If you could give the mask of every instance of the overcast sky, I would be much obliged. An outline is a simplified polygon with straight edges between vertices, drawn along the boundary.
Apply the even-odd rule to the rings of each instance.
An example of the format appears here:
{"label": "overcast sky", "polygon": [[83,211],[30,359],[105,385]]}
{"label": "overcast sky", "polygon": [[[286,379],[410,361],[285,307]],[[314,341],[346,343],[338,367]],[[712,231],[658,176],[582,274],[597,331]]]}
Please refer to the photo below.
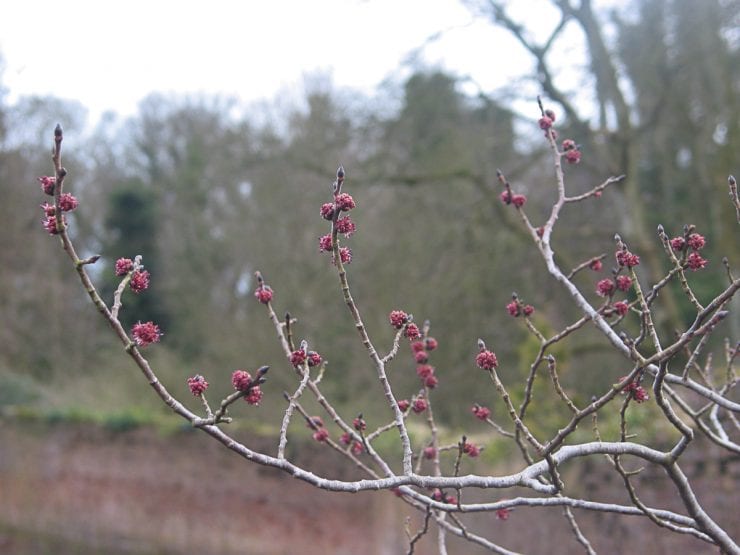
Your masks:
{"label": "overcast sky", "polygon": [[[318,72],[330,75],[334,85],[372,92],[385,78],[397,74],[407,56],[437,32],[443,35],[423,48],[422,61],[474,79],[488,91],[504,86],[512,77],[532,70],[531,60],[506,32],[474,18],[460,0],[212,0],[208,1],[130,0],[123,2],[68,0],[19,0],[6,2],[0,20],[0,50],[6,66],[2,82],[9,91],[11,103],[20,95],[47,94],[78,100],[89,109],[93,119],[107,109],[123,115],[134,114],[138,101],[152,91],[189,93],[200,92],[233,95],[245,101],[273,98],[277,93],[302,88],[303,77]],[[532,13],[530,0],[513,2],[514,8],[530,10],[527,23],[547,27],[547,12]]]}

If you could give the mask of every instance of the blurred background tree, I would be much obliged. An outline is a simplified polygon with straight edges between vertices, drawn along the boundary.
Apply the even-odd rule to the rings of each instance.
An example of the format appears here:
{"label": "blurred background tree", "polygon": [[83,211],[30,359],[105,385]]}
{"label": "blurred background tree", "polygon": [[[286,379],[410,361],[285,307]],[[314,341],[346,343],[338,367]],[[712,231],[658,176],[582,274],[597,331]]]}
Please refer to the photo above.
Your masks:
{"label": "blurred background tree", "polygon": [[[5,317],[1,335],[0,374],[23,383],[23,396],[59,405],[83,402],[102,410],[125,403],[127,387],[142,410],[162,411],[141,385],[128,385],[130,368],[98,323],[52,239],[41,230],[37,176],[48,169],[48,136],[58,120],[66,129],[70,189],[82,200],[70,223],[88,254],[102,253],[96,276],[110,295],[116,284],[111,271],[116,258],[143,254],[154,288],[138,297],[127,294],[124,316],[129,322],[151,318],[161,322],[166,338],[152,353],[169,388],[186,393],[185,378],[195,372],[208,373],[215,395],[229,391],[232,370],[272,364],[262,415],[272,422],[284,408],[280,392],[294,382],[261,306],[252,297],[255,270],[260,269],[276,292],[276,306],[299,319],[296,332],[329,360],[324,386],[326,394],[369,415],[379,399],[369,388],[374,379],[350,325],[328,257],[318,253],[318,237],[328,230],[317,209],[330,198],[331,176],[340,162],[348,171],[347,186],[358,203],[350,278],[369,330],[381,347],[391,343],[387,312],[399,307],[430,323],[441,347],[432,358],[440,381],[436,414],[450,427],[468,422],[470,404],[491,402],[493,392],[481,393],[471,360],[477,336],[494,345],[512,383],[528,372],[526,356],[532,353],[525,332],[510,319],[504,308],[514,290],[556,329],[576,318],[574,309],[553,291],[512,213],[501,204],[494,170],[501,167],[517,192],[528,194],[528,213],[535,223],[544,219],[555,183],[534,125],[537,92],[556,110],[561,138],[572,137],[583,145],[583,164],[567,170],[569,183],[576,191],[587,190],[611,174],[627,173],[627,181],[595,202],[591,211],[566,211],[555,238],[564,267],[613,250],[612,234],[620,232],[646,261],[644,278],[649,284],[665,265],[653,231],[658,223],[671,224],[671,235],[682,233],[677,223],[692,223],[696,213],[708,214],[708,272],[691,276],[706,295],[723,279],[722,255],[737,265],[738,246],[725,230],[735,221],[723,189],[740,149],[738,1],[636,0],[618,9],[600,10],[589,1],[552,0],[563,19],[553,22],[553,40],[535,40],[502,2],[469,0],[470,10],[517,35],[534,58],[533,87],[522,99],[515,86],[495,94],[470,94],[467,81],[437,68],[415,66],[401,84],[381,92],[399,100],[395,109],[373,109],[373,99],[339,92],[321,76],[308,83],[303,101],[268,119],[225,98],[153,95],[141,102],[138,114],[124,122],[108,113],[92,132],[85,133],[84,110],[76,103],[53,98],[22,98],[11,106],[0,96],[0,178],[6,197],[0,208],[3,223],[0,306]],[[586,333],[561,354],[565,386],[576,385],[585,399],[624,373],[623,365]],[[562,79],[560,70],[569,61],[553,55],[564,29],[576,28],[589,59],[576,84]],[[394,387],[400,397],[414,394],[419,385],[409,353],[402,349],[394,374]],[[667,299],[662,325],[669,329],[681,326],[685,307],[681,294]],[[583,290],[592,292],[597,275],[587,272],[580,277]],[[69,376],[99,377],[71,387]],[[737,336],[740,325],[735,314],[731,329]],[[516,112],[525,100],[526,114]]]}

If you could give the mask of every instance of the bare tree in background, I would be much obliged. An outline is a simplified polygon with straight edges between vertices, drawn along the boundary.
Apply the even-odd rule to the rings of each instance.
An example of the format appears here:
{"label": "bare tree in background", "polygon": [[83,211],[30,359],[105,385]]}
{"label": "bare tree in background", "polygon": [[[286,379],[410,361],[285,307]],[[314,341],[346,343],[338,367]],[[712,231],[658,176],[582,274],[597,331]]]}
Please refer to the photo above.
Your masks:
{"label": "bare tree in background", "polygon": [[[79,257],[72,241],[65,215],[78,208],[78,200],[65,190],[67,171],[62,165],[62,128],[55,129],[53,152],[54,175],[39,178],[43,191],[54,200],[43,205],[45,231],[59,238],[91,300],[161,400],[176,413],[248,461],[279,469],[318,488],[339,492],[390,490],[423,515],[421,528],[408,530],[407,553],[414,553],[425,534],[435,534],[439,553],[446,553],[450,533],[496,553],[514,553],[489,534],[470,525],[468,513],[490,513],[504,522],[517,507],[563,510],[563,524],[586,553],[595,553],[594,542],[581,529],[573,510],[643,517],[664,533],[685,535],[725,553],[740,553],[733,528],[720,526],[716,515],[707,514],[681,462],[700,436],[726,454],[740,454],[736,371],[737,343],[726,339],[719,357],[706,352],[708,341],[728,317],[728,305],[740,286],[726,259],[726,283],[706,299],[692,289],[692,276],[705,267],[703,227],[667,221],[652,240],[663,258],[661,278],[647,281],[637,274],[643,252],[616,235],[613,256],[596,253],[569,253],[580,260],[573,268],[561,268],[552,243],[559,216],[572,205],[590,204],[598,209],[599,200],[623,182],[623,176],[610,176],[583,194],[568,194],[565,166],[576,171],[583,155],[574,138],[557,138],[556,113],[540,105],[539,127],[550,151],[556,199],[543,223],[531,221],[526,209],[527,197],[500,172],[494,186],[501,202],[516,215],[553,281],[553,294],[566,296],[581,315],[554,333],[544,331],[533,316],[537,308],[526,302],[526,291],[512,296],[503,325],[522,325],[539,345],[524,383],[511,379],[507,369],[512,361],[500,360],[486,338],[470,338],[469,373],[506,408],[507,421],[495,421],[488,406],[463,407],[495,434],[514,442],[521,456],[516,470],[503,475],[469,474],[466,467],[480,454],[485,442],[466,434],[451,440],[435,421],[435,392],[445,386],[445,374],[434,367],[435,350],[442,341],[431,336],[431,325],[396,307],[389,307],[388,324],[396,331],[392,345],[382,348],[369,336],[358,300],[352,294],[349,269],[353,258],[363,254],[351,251],[351,237],[358,229],[350,214],[362,209],[350,194],[351,183],[340,166],[329,197],[317,212],[326,220],[327,234],[318,239],[318,246],[336,277],[338,290],[348,310],[347,333],[357,333],[369,360],[366,368],[337,369],[327,365],[321,354],[322,345],[308,345],[293,314],[279,311],[281,273],[299,268],[275,268],[269,281],[258,272],[255,299],[263,304],[285,357],[270,372],[292,373],[295,385],[290,392],[271,391],[267,366],[232,372],[233,393],[213,404],[205,398],[212,377],[196,374],[171,387],[184,392],[184,383],[201,404],[192,410],[160,381],[144,352],[167,337],[155,321],[138,321],[128,330],[120,320],[131,295],[144,294],[152,278],[138,253],[121,256],[114,266],[120,281],[109,303],[101,297],[87,270],[100,256]],[[586,403],[577,400],[578,391],[562,386],[557,347],[589,329],[596,330],[610,350],[621,356],[622,365],[594,368],[612,376],[612,384]],[[285,404],[273,451],[257,451],[228,433],[236,402]],[[370,372],[386,408],[380,414],[342,414],[322,390],[336,372]],[[621,503],[586,496],[565,477],[562,468],[577,460],[606,458],[623,484],[629,502]],[[292,463],[286,448],[291,435],[307,433],[363,475],[359,480],[342,479]],[[663,334],[655,324],[654,313],[668,284],[677,283],[693,308],[693,321],[675,335]],[[677,511],[653,505],[641,498],[641,468],[660,468],[670,479]],[[653,404],[667,434],[651,443],[640,437],[631,417]],[[547,436],[529,426],[531,408],[554,399],[556,432]],[[406,358],[413,361],[419,381],[416,390],[402,393],[394,389],[392,367]],[[732,207],[740,211],[735,178],[729,178]],[[304,408],[311,396],[324,412],[316,416]],[[600,421],[617,418],[618,430],[602,431]],[[537,378],[548,381],[548,389],[534,389]],[[372,430],[367,421],[383,421]]]}

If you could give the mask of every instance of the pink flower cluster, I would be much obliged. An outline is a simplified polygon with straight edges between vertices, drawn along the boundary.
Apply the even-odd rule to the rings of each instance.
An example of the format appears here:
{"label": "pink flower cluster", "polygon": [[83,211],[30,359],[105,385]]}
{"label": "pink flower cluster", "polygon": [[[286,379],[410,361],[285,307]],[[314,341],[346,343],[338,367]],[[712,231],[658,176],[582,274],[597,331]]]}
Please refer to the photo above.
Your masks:
{"label": "pink flower cluster", "polygon": [[153,343],[159,342],[162,335],[163,335],[158,325],[157,325],[150,321],[143,323],[139,321],[131,328],[131,333],[134,338],[134,343],[139,347],[145,347]]}
{"label": "pink flower cluster", "polygon": [[476,404],[474,404],[471,411],[474,416],[480,420],[485,421],[490,417],[491,411],[486,407]]}
{"label": "pink flower cluster", "polygon": [[[340,212],[347,212],[355,208],[356,204],[352,196],[346,193],[335,192],[333,203],[324,203],[320,209],[320,214],[322,218],[333,222],[333,227],[337,234],[341,234],[348,238],[356,231],[356,225],[349,216],[339,217]],[[319,237],[319,252],[333,252],[333,236],[331,233]],[[350,264],[352,260],[352,252],[350,248],[342,246],[338,248],[339,259],[342,264]],[[337,183],[341,185],[344,180],[344,173],[340,167]]]}
{"label": "pink flower cluster", "polygon": [[187,383],[191,393],[195,396],[199,396],[203,394],[207,389],[209,385],[203,376],[197,373],[196,375],[187,379]]}
{"label": "pink flower cluster", "polygon": [[263,397],[263,393],[258,383],[255,382],[249,372],[245,370],[235,370],[232,375],[232,384],[235,390],[246,393],[244,398],[247,403],[251,405],[259,405]]}
{"label": "pink flower cluster", "polygon": [[463,453],[467,454],[469,457],[473,458],[478,457],[482,449],[478,446],[474,444],[469,442],[466,440],[463,444],[462,449]]}
{"label": "pink flower cluster", "polygon": [[437,348],[438,344],[437,340],[431,337],[427,337],[422,340],[413,341],[410,345],[415,361],[417,365],[416,372],[424,386],[431,389],[436,387],[439,382],[435,374],[435,368],[428,364],[429,356],[429,352]]}
{"label": "pink flower cluster", "polygon": [[528,304],[527,305],[523,305],[516,295],[513,299],[509,304],[506,305],[507,312],[513,317],[517,317],[521,315],[528,317],[532,315],[535,310],[533,306]]}
{"label": "pink flower cluster", "polygon": [[[61,230],[57,225],[56,209],[54,205],[45,202],[44,204],[40,205],[44,215],[42,222],[44,229],[51,235],[57,235]],[[59,196],[59,207],[61,212],[69,212],[75,209],[79,204],[77,199],[71,193],[64,193]],[[56,183],[56,178],[48,175],[37,178],[44,193],[50,196],[54,196]],[[60,220],[63,228],[66,227],[66,219],[62,213]]]}
{"label": "pink flower cluster", "polygon": [[476,357],[476,364],[479,368],[490,371],[495,369],[498,365],[498,361],[495,353],[486,349],[482,349]]}
{"label": "pink flower cluster", "polygon": [[254,293],[255,297],[260,303],[264,304],[268,304],[272,300],[273,296],[273,290],[267,285],[263,283],[260,283]]}
{"label": "pink flower cluster", "polygon": [[708,261],[701,256],[698,251],[702,249],[707,244],[704,236],[692,232],[686,237],[676,237],[670,240],[671,248],[675,251],[680,251],[685,253],[689,248],[692,251],[686,255],[684,266],[694,271],[702,269],[707,265]]}
{"label": "pink flower cluster", "polygon": [[615,256],[616,260],[620,267],[623,266],[630,268],[637,266],[640,262],[640,258],[626,249],[621,249],[615,252]]}
{"label": "pink flower cluster", "polygon": [[649,396],[647,392],[640,384],[638,380],[632,380],[622,389],[622,393],[630,394],[637,403],[641,403],[645,401],[649,400]]}

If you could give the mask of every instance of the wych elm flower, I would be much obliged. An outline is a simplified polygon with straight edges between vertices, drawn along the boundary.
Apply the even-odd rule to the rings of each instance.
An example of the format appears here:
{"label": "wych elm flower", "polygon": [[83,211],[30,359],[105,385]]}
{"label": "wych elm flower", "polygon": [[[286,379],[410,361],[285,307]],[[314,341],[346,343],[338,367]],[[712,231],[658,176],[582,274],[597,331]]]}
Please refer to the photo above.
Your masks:
{"label": "wych elm flower", "polygon": [[574,140],[570,139],[566,139],[562,141],[562,150],[565,152],[578,148]]}
{"label": "wych elm flower", "polygon": [[323,442],[327,440],[329,436],[328,432],[325,428],[321,428],[317,430],[312,434],[313,439],[318,442]]}
{"label": "wych elm flower", "polygon": [[607,297],[613,294],[615,287],[614,281],[611,279],[603,279],[598,281],[596,287],[596,294],[602,297]]}
{"label": "wych elm flower", "polygon": [[501,193],[499,197],[501,201],[507,205],[511,204],[513,199],[513,196],[510,190],[506,189]]}
{"label": "wych elm flower", "polygon": [[[52,215],[46,218],[43,222],[44,227],[50,235],[57,235],[61,230],[57,227],[56,216]],[[66,226],[66,220],[63,215],[61,219],[62,223],[62,226]]]}
{"label": "wych elm flower", "polygon": [[362,443],[358,441],[355,441],[352,445],[352,449],[351,447],[352,453],[356,456],[358,456],[363,453],[364,449],[364,447]]}
{"label": "wych elm flower", "polygon": [[56,182],[56,178],[49,176],[43,176],[38,178],[37,178],[40,184],[43,191],[46,195],[53,196],[54,194],[54,190]]}
{"label": "wych elm flower", "polygon": [[307,359],[307,355],[305,351],[301,350],[293,351],[289,358],[291,364],[295,367],[301,366]]}
{"label": "wych elm flower", "polygon": [[251,405],[255,406],[259,405],[263,397],[263,393],[259,385],[252,387],[244,398],[245,402]]}
{"label": "wych elm flower", "polygon": [[235,390],[244,392],[248,391],[252,384],[252,379],[251,375],[248,371],[244,370],[235,370],[232,374],[232,384]]}
{"label": "wych elm flower", "polygon": [[620,266],[626,266],[629,268],[639,265],[640,261],[640,257],[636,255],[627,250],[619,249],[615,254],[617,262]]}
{"label": "wych elm flower", "polygon": [[545,131],[551,128],[553,123],[553,119],[545,115],[541,117],[538,121],[538,126],[539,124],[540,129],[545,130]]}
{"label": "wych elm flower", "polygon": [[424,448],[423,453],[424,458],[428,460],[432,460],[436,457],[437,453],[437,449],[433,446],[426,446],[428,447]]}
{"label": "wych elm flower", "polygon": [[404,413],[408,410],[410,406],[410,402],[406,399],[404,399],[397,401],[397,402],[400,412]]}
{"label": "wych elm flower", "polygon": [[[640,384],[637,380],[633,380],[626,385],[622,390],[622,393],[631,394],[634,400],[639,403],[649,400],[649,396],[647,392]],[[620,381],[623,379],[625,378],[621,378]]]}
{"label": "wych elm flower", "polygon": [[352,252],[350,248],[346,247],[340,247],[339,251],[340,259],[343,264],[350,264],[352,260]]}
{"label": "wych elm flower", "polygon": [[616,285],[618,289],[625,292],[629,290],[632,286],[633,282],[632,278],[628,276],[621,275],[616,277]]}
{"label": "wych elm flower", "polygon": [[486,407],[475,404],[471,409],[471,411],[475,417],[483,421],[487,420],[492,412]]}
{"label": "wych elm flower", "polygon": [[331,234],[327,234],[319,238],[319,252],[332,252],[332,238]]}
{"label": "wych elm flower", "polygon": [[319,416],[313,416],[308,418],[307,422],[307,426],[308,428],[316,430],[323,427],[324,425],[323,419]]}
{"label": "wych elm flower", "polygon": [[533,314],[535,310],[533,306],[528,304],[523,307],[523,312],[525,317],[529,317]]}
{"label": "wych elm flower", "polygon": [[425,364],[428,360],[428,355],[425,351],[421,350],[423,351],[418,351],[414,353],[415,362],[418,364]]}
{"label": "wych elm flower", "polygon": [[581,159],[581,150],[575,149],[568,150],[565,154],[566,161],[570,164],[578,164]]}
{"label": "wych elm flower", "polygon": [[613,307],[615,311],[618,315],[623,316],[627,313],[629,309],[629,305],[625,302],[622,301],[614,303]]}
{"label": "wych elm flower", "polygon": [[419,338],[421,335],[420,331],[417,325],[413,323],[409,323],[406,327],[404,331],[404,336],[411,340]]}
{"label": "wych elm flower", "polygon": [[424,379],[429,376],[434,374],[434,367],[428,364],[421,364],[417,366],[416,371],[417,375],[421,378]]}
{"label": "wych elm flower", "polygon": [[637,403],[641,403],[650,399],[646,389],[645,390],[641,385],[634,390],[632,394],[634,399]]}
{"label": "wych elm flower", "polygon": [[137,270],[132,273],[129,285],[132,291],[138,294],[139,293],[147,289],[149,286],[150,275],[148,271],[144,270]]}
{"label": "wych elm flower", "polygon": [[463,445],[463,453],[467,454],[469,457],[473,458],[478,457],[481,451],[480,447],[472,443],[466,441]]}
{"label": "wych elm flower", "polygon": [[307,354],[308,367],[314,367],[320,365],[322,361],[321,355],[315,351],[309,351]]}
{"label": "wych elm flower", "polygon": [[418,414],[425,411],[428,407],[427,400],[423,397],[417,397],[414,401],[411,407],[414,413]]}
{"label": "wych elm flower", "polygon": [[73,210],[77,207],[79,203],[77,199],[70,193],[64,193],[60,196],[59,203],[60,207],[63,212],[68,212]]}
{"label": "wych elm flower", "polygon": [[366,430],[367,426],[366,422],[365,421],[362,417],[363,416],[358,416],[353,419],[353,427],[354,427],[356,431],[362,431]]}
{"label": "wych elm flower", "polygon": [[133,260],[126,258],[119,258],[115,264],[115,275],[121,277],[126,275],[133,270],[134,266]]}
{"label": "wych elm flower", "polygon": [[511,196],[511,201],[515,207],[520,208],[526,203],[527,199],[525,195],[519,194],[515,194]]}
{"label": "wych elm flower", "polygon": [[676,251],[680,251],[683,250],[686,244],[686,240],[682,237],[676,237],[672,239],[671,238],[670,243],[672,250]]}
{"label": "wych elm flower", "polygon": [[505,508],[501,508],[503,509],[498,509],[495,511],[496,517],[497,519],[505,521],[508,520],[508,519],[510,515],[511,509]]}
{"label": "wych elm flower", "polygon": [[495,353],[489,350],[481,350],[476,357],[476,363],[479,368],[486,370],[493,370],[498,366],[498,362]]}
{"label": "wych elm flower", "polygon": [[427,337],[424,341],[424,346],[427,351],[431,351],[435,350],[438,346],[438,343],[436,339],[432,337]]}
{"label": "wych elm flower", "polygon": [[597,272],[601,270],[603,266],[602,261],[598,259],[594,259],[596,260],[592,260],[589,264],[589,268],[592,270]]}
{"label": "wych elm flower", "polygon": [[139,321],[132,327],[131,332],[134,338],[134,343],[139,347],[145,347],[153,343],[159,342],[162,335],[163,335],[158,325],[157,325],[150,321],[143,323]]}
{"label": "wych elm flower", "polygon": [[687,265],[692,271],[696,271],[703,268],[707,265],[708,261],[701,256],[698,252],[694,251],[689,254],[686,261]]}
{"label": "wych elm flower", "polygon": [[263,284],[256,289],[254,294],[258,301],[263,304],[268,304],[272,300],[273,296],[273,290],[268,286]]}
{"label": "wych elm flower", "polygon": [[352,435],[348,432],[344,432],[340,437],[339,439],[340,443],[344,444],[345,445],[349,445],[351,444],[353,440]]}
{"label": "wych elm flower", "polygon": [[355,208],[356,206],[355,202],[351,195],[345,193],[341,193],[335,197],[335,204],[337,208],[341,211],[348,211]]}
{"label": "wych elm flower", "polygon": [[407,313],[401,310],[394,310],[390,312],[389,317],[390,324],[396,329],[401,329],[407,322],[409,318]]}
{"label": "wych elm flower", "polygon": [[356,226],[349,216],[347,216],[338,219],[336,223],[336,228],[338,232],[342,234],[346,237],[350,237],[356,230]]}
{"label": "wych elm flower", "polygon": [[514,300],[510,302],[510,303],[506,305],[506,308],[509,314],[513,317],[518,317],[520,314],[520,307],[518,302]]}
{"label": "wych elm flower", "polygon": [[334,215],[334,203],[324,203],[321,207],[320,214],[324,219],[328,220],[332,220]]}
{"label": "wych elm flower", "polygon": [[208,388],[209,384],[202,375],[196,373],[196,375],[187,379],[187,383],[191,393],[195,396],[200,396]]}
{"label": "wych elm flower", "polygon": [[46,202],[40,205],[45,216],[49,217],[50,216],[54,216],[56,212],[55,206]]}
{"label": "wych elm flower", "polygon": [[701,235],[696,233],[692,233],[687,237],[687,242],[690,247],[695,250],[699,250],[704,247],[706,242],[704,237]]}
{"label": "wych elm flower", "polygon": [[426,377],[425,377],[423,381],[424,384],[426,388],[432,389],[436,388],[439,382],[438,378],[434,375],[430,375]]}
{"label": "wych elm flower", "polygon": [[424,351],[426,347],[425,346],[425,342],[419,341],[415,341],[410,344],[411,349],[414,353],[418,353]]}

